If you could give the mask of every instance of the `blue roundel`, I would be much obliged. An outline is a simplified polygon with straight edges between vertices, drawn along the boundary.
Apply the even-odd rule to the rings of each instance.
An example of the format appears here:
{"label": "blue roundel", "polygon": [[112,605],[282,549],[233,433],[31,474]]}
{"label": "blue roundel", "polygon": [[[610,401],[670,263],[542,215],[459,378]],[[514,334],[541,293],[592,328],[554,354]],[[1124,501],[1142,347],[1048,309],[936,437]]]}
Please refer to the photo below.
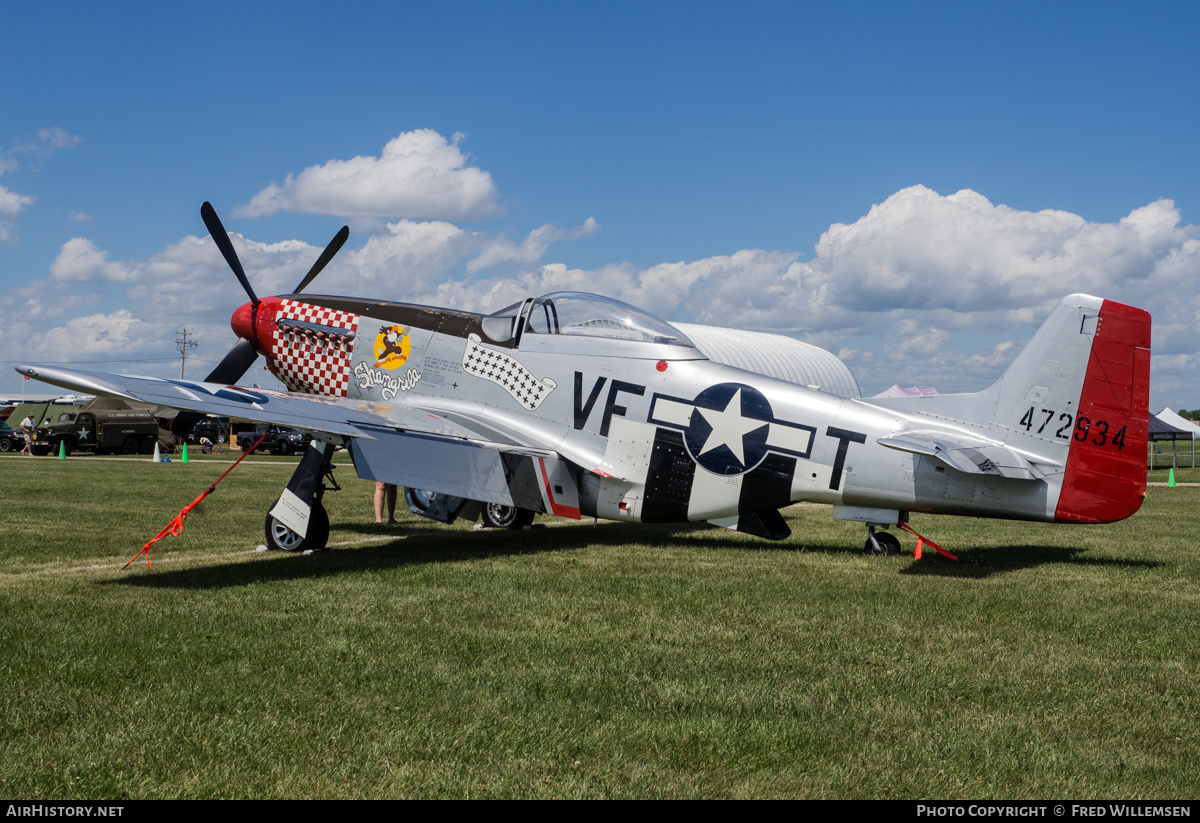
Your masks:
{"label": "blue roundel", "polygon": [[685,444],[691,456],[700,466],[716,474],[727,475],[741,474],[757,466],[766,457],[769,425],[774,420],[772,410],[765,396],[752,386],[736,383],[722,383],[705,389],[694,400],[695,407],[684,435]]}

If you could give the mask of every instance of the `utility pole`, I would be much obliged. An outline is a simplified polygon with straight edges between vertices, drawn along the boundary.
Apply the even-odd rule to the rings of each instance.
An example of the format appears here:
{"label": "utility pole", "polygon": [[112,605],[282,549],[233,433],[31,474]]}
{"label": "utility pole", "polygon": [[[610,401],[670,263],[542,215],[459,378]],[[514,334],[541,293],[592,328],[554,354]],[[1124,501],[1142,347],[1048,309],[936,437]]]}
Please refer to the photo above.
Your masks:
{"label": "utility pole", "polygon": [[180,379],[184,379],[184,369],[186,360],[187,350],[198,346],[196,342],[187,340],[189,333],[185,327],[183,330],[175,332],[180,336],[176,341],[176,346],[181,354]]}

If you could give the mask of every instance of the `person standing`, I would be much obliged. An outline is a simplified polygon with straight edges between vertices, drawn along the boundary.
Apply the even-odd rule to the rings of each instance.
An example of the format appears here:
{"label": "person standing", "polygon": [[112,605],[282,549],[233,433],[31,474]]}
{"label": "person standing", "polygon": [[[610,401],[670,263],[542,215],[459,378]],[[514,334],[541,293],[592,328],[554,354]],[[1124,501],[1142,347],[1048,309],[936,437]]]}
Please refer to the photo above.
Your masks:
{"label": "person standing", "polygon": [[36,430],[36,424],[31,413],[21,422],[20,427],[23,433],[25,445],[21,452],[22,456],[33,456],[32,448],[33,442],[33,436]]}
{"label": "person standing", "polygon": [[387,525],[392,526],[398,525],[394,516],[397,499],[397,485],[377,481],[374,494],[374,506],[375,526],[382,526],[382,516],[385,497],[387,501],[388,517]]}

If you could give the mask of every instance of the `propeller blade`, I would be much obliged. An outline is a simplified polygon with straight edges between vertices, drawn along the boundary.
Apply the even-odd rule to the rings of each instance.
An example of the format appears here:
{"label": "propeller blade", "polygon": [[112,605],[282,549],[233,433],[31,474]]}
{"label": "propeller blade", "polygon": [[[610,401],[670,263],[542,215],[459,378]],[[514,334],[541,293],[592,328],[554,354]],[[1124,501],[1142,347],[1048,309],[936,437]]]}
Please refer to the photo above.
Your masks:
{"label": "propeller blade", "polygon": [[250,284],[226,230],[210,203],[206,201],[201,206],[201,216],[213,239],[230,267],[239,280],[253,304],[257,307],[259,301]]}
{"label": "propeller blade", "polygon": [[228,385],[237,383],[254,363],[258,355],[250,341],[240,338],[220,362],[205,379],[205,382],[216,383]]}
{"label": "propeller blade", "polygon": [[[208,382],[228,385],[237,383],[251,367],[258,356],[253,346],[248,340],[240,339],[204,380]],[[204,413],[180,410],[174,419],[171,426],[172,433],[180,437],[185,437],[190,434],[196,423],[205,417]]]}
{"label": "propeller blade", "polygon": [[349,226],[343,226],[319,257],[312,267],[292,293],[297,294],[302,292],[332,259],[349,238]]}

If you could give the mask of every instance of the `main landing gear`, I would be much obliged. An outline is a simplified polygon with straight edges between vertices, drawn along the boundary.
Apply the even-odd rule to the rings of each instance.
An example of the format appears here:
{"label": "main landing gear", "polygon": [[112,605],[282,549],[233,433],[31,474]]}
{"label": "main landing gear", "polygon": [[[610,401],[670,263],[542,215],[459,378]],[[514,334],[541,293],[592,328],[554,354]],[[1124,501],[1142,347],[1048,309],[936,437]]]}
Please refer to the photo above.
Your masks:
{"label": "main landing gear", "polygon": [[518,530],[531,524],[536,513],[527,509],[495,503],[489,503],[484,506],[482,514],[482,520],[485,526],[492,528]]}
{"label": "main landing gear", "polygon": [[331,462],[334,448],[331,444],[315,441],[309,447],[293,474],[284,492],[273,504],[266,517],[264,529],[267,549],[293,552],[320,551],[326,549],[330,529],[329,518],[322,501],[325,492],[341,490],[333,474]]}

